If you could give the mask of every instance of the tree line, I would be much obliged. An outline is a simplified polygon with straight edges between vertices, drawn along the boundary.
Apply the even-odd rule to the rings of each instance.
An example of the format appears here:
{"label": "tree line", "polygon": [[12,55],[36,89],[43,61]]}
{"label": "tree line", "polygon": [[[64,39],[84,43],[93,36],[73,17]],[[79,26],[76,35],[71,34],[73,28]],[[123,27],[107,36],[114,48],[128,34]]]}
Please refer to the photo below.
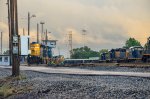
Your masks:
{"label": "tree line", "polygon": [[[100,57],[101,54],[105,52],[107,53],[108,51],[108,49],[102,49],[99,51],[94,51],[90,48],[87,46],[83,46],[85,47],[77,48],[73,49],[73,52],[71,56],[72,59],[89,59],[91,57]],[[125,46],[121,47],[124,48],[129,48],[133,46],[141,46],[141,43],[137,40],[134,38],[130,38],[125,42]]]}

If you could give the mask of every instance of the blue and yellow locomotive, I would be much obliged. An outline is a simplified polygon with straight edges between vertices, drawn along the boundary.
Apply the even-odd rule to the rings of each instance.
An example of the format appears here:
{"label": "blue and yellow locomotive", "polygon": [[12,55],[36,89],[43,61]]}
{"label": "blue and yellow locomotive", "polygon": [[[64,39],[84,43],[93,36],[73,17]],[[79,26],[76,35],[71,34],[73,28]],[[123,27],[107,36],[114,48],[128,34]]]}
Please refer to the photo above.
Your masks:
{"label": "blue and yellow locomotive", "polygon": [[28,63],[31,64],[43,64],[43,63],[47,64],[48,58],[51,58],[52,56],[52,48],[48,46],[43,45],[35,42],[31,43],[30,46],[31,53],[32,54],[28,55]]}

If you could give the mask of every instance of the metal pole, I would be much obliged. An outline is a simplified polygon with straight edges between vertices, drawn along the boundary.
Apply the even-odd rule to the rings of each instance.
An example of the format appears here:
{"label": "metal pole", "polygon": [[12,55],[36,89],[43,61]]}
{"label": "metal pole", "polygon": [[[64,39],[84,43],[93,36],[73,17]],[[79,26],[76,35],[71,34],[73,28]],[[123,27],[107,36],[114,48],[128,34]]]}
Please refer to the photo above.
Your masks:
{"label": "metal pole", "polygon": [[43,39],[44,41],[43,31],[44,33],[44,25],[45,23],[44,22],[40,22],[41,26],[41,31],[42,29],[41,34],[41,44]]}
{"label": "metal pole", "polygon": [[[28,11],[28,36],[30,37],[30,13]],[[28,50],[30,50],[30,39],[29,37],[28,40]]]}
{"label": "metal pole", "polygon": [[11,23],[10,25],[11,22],[10,17],[11,19],[10,8],[10,0],[7,0],[8,10],[8,21],[9,33],[9,50],[10,62],[10,67],[12,64],[12,59],[11,50],[12,52],[11,45]]}
{"label": "metal pole", "polygon": [[46,42],[45,46],[46,44],[46,65],[47,63],[48,53],[48,49],[47,40],[48,42],[47,33],[47,28],[46,30],[46,35],[44,36],[46,36],[45,40],[46,40],[45,44]]}
{"label": "metal pole", "polygon": [[1,33],[1,56],[3,54],[2,49],[2,40],[3,42],[2,37],[2,31]]}
{"label": "metal pole", "polygon": [[37,43],[39,43],[39,24],[37,22]]}
{"label": "metal pole", "polygon": [[47,47],[47,42],[48,38],[47,33],[47,28],[46,31],[46,36],[45,34],[46,45]]}

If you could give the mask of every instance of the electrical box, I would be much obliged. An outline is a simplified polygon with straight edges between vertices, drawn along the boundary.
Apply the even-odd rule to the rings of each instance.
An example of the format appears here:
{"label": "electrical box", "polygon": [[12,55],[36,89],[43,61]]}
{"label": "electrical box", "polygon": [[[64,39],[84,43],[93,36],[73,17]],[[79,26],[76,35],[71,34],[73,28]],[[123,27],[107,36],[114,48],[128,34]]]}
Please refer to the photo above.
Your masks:
{"label": "electrical box", "polygon": [[13,54],[18,54],[18,50],[19,50],[18,46],[13,46]]}
{"label": "electrical box", "polygon": [[13,43],[18,43],[19,41],[18,36],[13,36]]}
{"label": "electrical box", "polygon": [[13,37],[13,46],[12,44],[13,50],[13,54],[19,54],[19,36],[15,35]]}

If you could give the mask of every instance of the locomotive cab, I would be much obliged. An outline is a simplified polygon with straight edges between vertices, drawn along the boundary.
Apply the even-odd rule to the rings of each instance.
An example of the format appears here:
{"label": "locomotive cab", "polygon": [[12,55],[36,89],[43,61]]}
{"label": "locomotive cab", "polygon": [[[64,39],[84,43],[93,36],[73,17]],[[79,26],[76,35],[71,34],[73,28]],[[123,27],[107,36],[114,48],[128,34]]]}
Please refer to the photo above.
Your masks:
{"label": "locomotive cab", "polygon": [[143,53],[144,49],[143,47],[139,46],[132,46],[134,47],[130,47],[129,51],[129,55],[128,59],[131,60],[141,60],[142,58]]}

